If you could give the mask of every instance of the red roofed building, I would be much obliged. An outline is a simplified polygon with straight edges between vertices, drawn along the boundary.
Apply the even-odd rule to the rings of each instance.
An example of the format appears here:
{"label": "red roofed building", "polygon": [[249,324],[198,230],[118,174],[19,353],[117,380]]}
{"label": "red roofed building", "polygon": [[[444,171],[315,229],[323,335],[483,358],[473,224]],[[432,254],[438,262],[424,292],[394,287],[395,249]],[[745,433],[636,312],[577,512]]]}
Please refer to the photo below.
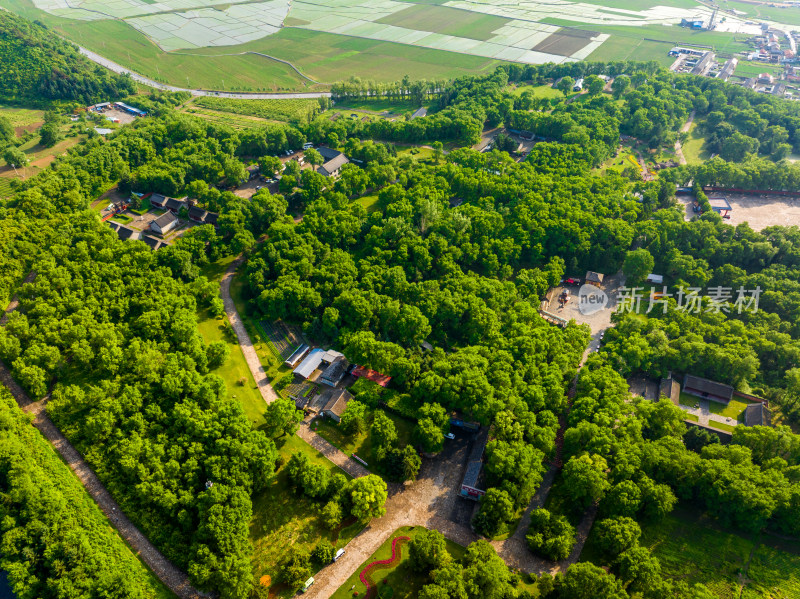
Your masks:
{"label": "red roofed building", "polygon": [[352,375],[357,378],[365,378],[383,387],[387,387],[391,379],[391,377],[361,366],[356,366],[352,371]]}

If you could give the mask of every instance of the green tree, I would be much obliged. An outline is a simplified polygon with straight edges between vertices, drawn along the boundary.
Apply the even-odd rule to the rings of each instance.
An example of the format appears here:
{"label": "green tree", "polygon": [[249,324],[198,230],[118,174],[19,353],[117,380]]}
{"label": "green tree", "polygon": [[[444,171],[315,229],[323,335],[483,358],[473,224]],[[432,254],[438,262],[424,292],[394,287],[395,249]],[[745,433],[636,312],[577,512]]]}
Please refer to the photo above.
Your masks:
{"label": "green tree", "polygon": [[563,76],[557,84],[557,89],[562,92],[565,97],[571,92],[575,84],[575,80],[569,76]]}
{"label": "green tree", "polygon": [[628,279],[628,283],[634,284],[643,282],[648,275],[653,272],[655,262],[653,257],[647,249],[638,249],[627,252],[622,268],[623,272]]}
{"label": "green tree", "polygon": [[325,526],[332,530],[336,529],[341,522],[343,517],[341,505],[338,501],[330,500],[322,509],[321,516]]}
{"label": "green tree", "polygon": [[570,554],[575,542],[575,529],[564,516],[554,514],[545,509],[536,509],[531,512],[531,522],[526,536],[526,540],[531,551],[552,561],[559,561],[567,558]]}
{"label": "green tree", "polygon": [[559,587],[559,597],[573,599],[597,599],[601,597],[605,599],[627,599],[628,597],[621,584],[613,575],[607,573],[599,567],[589,562],[582,562],[571,565],[561,580]]}
{"label": "green tree", "polygon": [[314,166],[318,166],[324,163],[324,160],[320,152],[313,148],[310,148],[304,151],[304,155],[306,162]]}
{"label": "green tree", "polygon": [[621,98],[622,96],[631,85],[631,79],[626,75],[619,75],[613,80],[611,87],[614,98],[617,99]]}
{"label": "green tree", "polygon": [[443,566],[448,561],[452,559],[447,549],[445,538],[438,530],[426,530],[415,535],[409,544],[409,564],[413,571],[424,573],[428,573]]}
{"label": "green tree", "polygon": [[565,465],[562,471],[563,475],[564,490],[570,498],[577,509],[585,509],[592,503],[602,498],[609,486],[606,476],[607,466],[605,459],[601,456],[595,454],[572,457]]}
{"label": "green tree", "polygon": [[485,495],[480,498],[480,510],[473,520],[473,524],[476,530],[485,536],[492,537],[498,533],[502,525],[510,521],[513,517],[515,513],[514,504],[510,496],[506,491],[494,487],[488,489]]}
{"label": "green tree", "polygon": [[230,353],[230,348],[226,342],[219,340],[210,343],[207,349],[208,367],[211,371],[224,365],[228,358]]}
{"label": "green tree", "polygon": [[371,474],[364,477],[357,478],[350,481],[347,488],[351,506],[351,514],[362,522],[367,522],[373,518],[382,517],[386,512],[384,505],[387,499],[387,485],[378,475]]}
{"label": "green tree", "polygon": [[594,96],[599,95],[602,91],[605,86],[605,82],[601,78],[596,75],[592,74],[585,78],[584,82],[590,96]]}
{"label": "green tree", "polygon": [[634,519],[627,517],[615,517],[602,520],[596,524],[596,532],[597,546],[609,559],[613,559],[621,553],[636,545],[641,535],[641,529]]}
{"label": "green tree", "polygon": [[311,575],[310,556],[307,552],[295,548],[290,550],[288,556],[282,563],[280,567],[280,579],[292,590],[300,588]]}
{"label": "green tree", "polygon": [[375,412],[370,431],[371,433],[373,455],[379,461],[383,461],[386,457],[387,453],[397,441],[397,431],[393,421],[381,410]]}
{"label": "green tree", "polygon": [[15,146],[10,146],[3,152],[3,158],[7,164],[17,167],[23,167],[28,165],[29,161],[26,154],[21,150]]}
{"label": "green tree", "polygon": [[265,431],[270,437],[281,437],[287,435],[292,435],[296,432],[303,417],[303,412],[296,407],[295,403],[291,399],[285,398],[278,398],[266,406],[264,417],[267,423]]}
{"label": "green tree", "polygon": [[326,539],[320,540],[312,551],[311,555],[311,559],[320,566],[324,566],[332,562],[335,553],[335,549],[331,542]]}
{"label": "green tree", "polygon": [[45,122],[40,128],[40,144],[45,147],[52,147],[64,138],[61,132],[59,124],[55,122]]}
{"label": "green tree", "polygon": [[339,426],[345,434],[352,436],[364,432],[366,428],[366,406],[357,400],[352,400],[347,403],[345,410],[342,414],[339,424]]}
{"label": "green tree", "polygon": [[413,436],[416,443],[421,447],[423,451],[430,453],[435,453],[441,451],[443,447],[444,437],[441,427],[436,424],[431,418],[421,418],[418,422],[413,432]]}
{"label": "green tree", "polygon": [[282,171],[283,165],[280,159],[274,156],[266,155],[259,158],[259,170],[262,175],[269,178],[273,178]]}

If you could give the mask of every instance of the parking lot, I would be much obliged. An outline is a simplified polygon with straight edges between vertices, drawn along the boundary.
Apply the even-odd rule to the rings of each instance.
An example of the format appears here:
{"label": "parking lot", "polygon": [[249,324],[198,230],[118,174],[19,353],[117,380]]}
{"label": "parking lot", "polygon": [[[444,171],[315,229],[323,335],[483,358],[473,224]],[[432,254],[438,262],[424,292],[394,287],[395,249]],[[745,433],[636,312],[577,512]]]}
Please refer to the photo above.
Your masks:
{"label": "parking lot", "polygon": [[[577,295],[581,285],[565,283],[552,289],[548,294],[549,300],[544,308],[547,311],[568,320],[572,319],[581,324],[588,324],[591,330],[591,339],[589,345],[589,351],[594,351],[599,347],[602,333],[611,326],[611,316],[616,308],[618,291],[625,283],[625,276],[620,272],[614,275],[606,276],[602,284],[596,285],[608,295],[608,303],[605,308],[593,314],[583,314],[579,308],[579,301]],[[563,290],[569,290],[569,299],[563,306],[559,299]]]}
{"label": "parking lot", "polygon": [[[714,195],[724,195],[728,200],[732,208],[729,219],[724,219],[725,223],[735,226],[747,222],[753,230],[759,231],[769,226],[778,225],[785,226],[800,225],[800,197],[786,197],[759,195],[733,194],[723,194],[715,191]],[[680,203],[685,206],[685,219],[688,221],[698,216],[692,209],[693,197],[682,196],[678,198]]]}

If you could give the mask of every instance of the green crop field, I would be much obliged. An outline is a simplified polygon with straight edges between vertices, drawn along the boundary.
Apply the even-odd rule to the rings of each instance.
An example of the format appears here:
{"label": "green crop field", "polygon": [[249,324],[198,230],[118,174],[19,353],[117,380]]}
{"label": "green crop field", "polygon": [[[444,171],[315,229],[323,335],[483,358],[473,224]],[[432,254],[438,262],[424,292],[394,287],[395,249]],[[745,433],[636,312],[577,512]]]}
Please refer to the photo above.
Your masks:
{"label": "green crop field", "polygon": [[251,129],[260,127],[269,123],[269,121],[262,119],[237,115],[194,107],[190,105],[182,111],[186,113],[209,122],[230,127],[239,130]]}
{"label": "green crop field", "polygon": [[487,40],[492,37],[491,33],[509,23],[510,19],[466,11],[443,6],[429,5],[413,5],[408,8],[375,21],[384,24],[422,31],[426,31],[480,40]]}
{"label": "green crop field", "polygon": [[217,111],[255,117],[262,119],[302,123],[307,122],[321,107],[316,99],[291,99],[269,100],[241,100],[212,97],[202,97],[194,100],[195,105]]}
{"label": "green crop field", "polygon": [[601,61],[654,60],[663,66],[668,66],[674,62],[674,58],[668,56],[669,49],[674,45],[670,42],[658,42],[641,39],[635,40],[619,36],[612,36],[587,57],[588,61]]}
{"label": "green crop field", "polygon": [[720,0],[719,5],[721,8],[735,10],[746,13],[746,18],[761,19],[765,19],[789,25],[800,25],[800,7],[793,7],[783,8],[775,6],[769,6],[770,3],[758,4],[733,0]]}
{"label": "green crop field", "polygon": [[777,76],[783,72],[783,68],[775,65],[756,62],[739,61],[735,70],[734,74],[738,76],[747,77],[757,76],[762,73],[769,73]]}

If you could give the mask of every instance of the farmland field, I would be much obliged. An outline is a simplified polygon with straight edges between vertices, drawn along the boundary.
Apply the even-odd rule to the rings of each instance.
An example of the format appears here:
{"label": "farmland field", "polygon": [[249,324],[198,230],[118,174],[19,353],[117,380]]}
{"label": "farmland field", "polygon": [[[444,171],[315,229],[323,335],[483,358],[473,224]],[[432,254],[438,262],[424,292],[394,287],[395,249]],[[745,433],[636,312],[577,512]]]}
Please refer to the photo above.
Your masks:
{"label": "farmland field", "polygon": [[[282,0],[204,0],[122,1],[84,0],[76,5],[65,0],[0,0],[0,5],[42,22],[66,37],[149,78],[184,87],[248,91],[312,90],[353,75],[379,81],[394,81],[410,74],[416,79],[446,78],[485,72],[504,60],[523,63],[566,62],[589,58],[598,60],[645,59],[668,64],[667,46],[675,42],[713,45],[723,55],[744,49],[743,40],[752,33],[743,19],[727,14],[723,32],[692,31],[676,26],[688,10],[702,18],[710,17],[710,8],[693,0],[646,0],[633,6],[623,0],[590,0],[586,2],[560,1],[557,11],[542,0],[521,0],[515,3],[499,3],[493,0],[430,0],[412,2],[393,0],[296,0],[289,5]],[[768,13],[775,18],[791,14],[788,9],[773,9]]]}
{"label": "farmland field", "polygon": [[247,100],[241,100],[212,97],[201,97],[194,101],[195,105],[216,111],[254,117],[262,119],[292,122],[307,122],[320,108],[318,101],[314,99]]}

